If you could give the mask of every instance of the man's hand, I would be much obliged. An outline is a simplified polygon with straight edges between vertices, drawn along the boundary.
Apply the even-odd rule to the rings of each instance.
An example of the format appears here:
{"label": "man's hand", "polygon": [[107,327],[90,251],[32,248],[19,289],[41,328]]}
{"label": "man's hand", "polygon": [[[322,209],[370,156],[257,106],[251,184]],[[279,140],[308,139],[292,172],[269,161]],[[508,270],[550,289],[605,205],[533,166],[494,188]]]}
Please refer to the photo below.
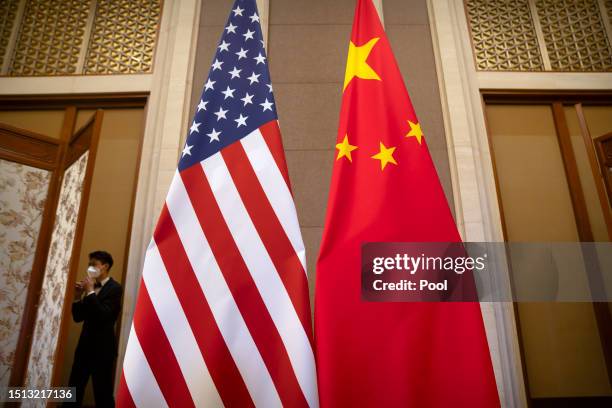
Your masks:
{"label": "man's hand", "polygon": [[94,290],[94,279],[88,276],[82,281],[83,288],[86,294],[88,294],[92,291]]}
{"label": "man's hand", "polygon": [[74,300],[75,301],[79,301],[82,296],[83,290],[84,290],[82,281],[75,283]]}

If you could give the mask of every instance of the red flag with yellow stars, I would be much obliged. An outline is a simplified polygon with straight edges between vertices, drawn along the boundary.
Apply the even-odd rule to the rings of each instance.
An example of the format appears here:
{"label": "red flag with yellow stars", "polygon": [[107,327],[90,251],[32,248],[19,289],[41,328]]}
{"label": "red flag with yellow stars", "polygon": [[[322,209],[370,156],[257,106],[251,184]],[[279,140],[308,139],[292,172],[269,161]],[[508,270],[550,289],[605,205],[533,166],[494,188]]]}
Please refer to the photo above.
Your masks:
{"label": "red flag with yellow stars", "polygon": [[349,47],[333,173],[322,244],[317,264],[315,307],[316,356],[320,399],[322,407],[494,407],[500,405],[479,303],[391,302],[366,302],[361,299],[361,244],[367,242],[457,242],[461,240],[428,150],[424,130],[415,113],[386,35],[371,0],[358,0]]}

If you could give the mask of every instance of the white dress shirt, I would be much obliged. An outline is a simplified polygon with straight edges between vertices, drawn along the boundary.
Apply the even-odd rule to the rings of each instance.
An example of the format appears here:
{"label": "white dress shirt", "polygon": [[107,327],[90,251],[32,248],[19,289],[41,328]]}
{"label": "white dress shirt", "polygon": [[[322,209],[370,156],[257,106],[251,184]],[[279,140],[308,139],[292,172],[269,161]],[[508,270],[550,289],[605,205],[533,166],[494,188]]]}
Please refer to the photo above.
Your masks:
{"label": "white dress shirt", "polygon": [[97,295],[103,286],[109,281],[110,277],[108,275],[105,279],[100,282],[100,287],[96,288],[93,290],[87,293],[87,296],[93,293],[94,293]]}

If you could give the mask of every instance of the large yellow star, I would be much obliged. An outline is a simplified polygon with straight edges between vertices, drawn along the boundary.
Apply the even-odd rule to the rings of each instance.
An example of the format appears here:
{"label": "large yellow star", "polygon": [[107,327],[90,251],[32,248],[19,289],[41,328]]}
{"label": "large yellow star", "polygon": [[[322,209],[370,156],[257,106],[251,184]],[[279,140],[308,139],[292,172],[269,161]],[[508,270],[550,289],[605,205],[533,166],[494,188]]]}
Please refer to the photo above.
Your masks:
{"label": "large yellow star", "polygon": [[393,153],[396,148],[394,147],[387,148],[381,141],[380,143],[380,152],[375,155],[371,156],[371,157],[380,161],[381,166],[381,170],[385,170],[384,169],[388,163],[392,163],[396,165],[398,164],[393,157]]}
{"label": "large yellow star", "polygon": [[347,157],[350,162],[352,162],[351,152],[359,147],[350,144],[348,140],[348,135],[345,135],[344,139],[343,139],[342,143],[340,143],[336,144],[336,148],[338,149],[337,161],[338,160],[343,157]]}
{"label": "large yellow star", "polygon": [[409,124],[411,129],[410,130],[406,136],[407,137],[416,137],[417,140],[420,145],[423,136],[423,133],[421,128],[420,123],[414,123],[409,120],[408,121],[408,125]]}
{"label": "large yellow star", "polygon": [[370,67],[366,61],[374,45],[378,42],[379,38],[375,37],[370,40],[365,44],[361,46],[357,46],[351,41],[349,45],[349,51],[347,61],[343,92],[354,77],[365,79],[381,80],[377,73]]}

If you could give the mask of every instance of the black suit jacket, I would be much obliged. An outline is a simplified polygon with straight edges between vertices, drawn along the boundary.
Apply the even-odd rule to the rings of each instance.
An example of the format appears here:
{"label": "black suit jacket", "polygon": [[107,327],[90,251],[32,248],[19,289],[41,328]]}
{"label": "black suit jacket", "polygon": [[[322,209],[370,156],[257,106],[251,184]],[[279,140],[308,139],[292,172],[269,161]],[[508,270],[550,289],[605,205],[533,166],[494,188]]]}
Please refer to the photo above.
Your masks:
{"label": "black suit jacket", "polygon": [[85,296],[82,300],[72,304],[72,315],[75,322],[84,322],[74,357],[109,358],[114,358],[117,354],[117,347],[114,326],[121,309],[122,286],[111,277],[102,287],[97,295],[93,294]]}

